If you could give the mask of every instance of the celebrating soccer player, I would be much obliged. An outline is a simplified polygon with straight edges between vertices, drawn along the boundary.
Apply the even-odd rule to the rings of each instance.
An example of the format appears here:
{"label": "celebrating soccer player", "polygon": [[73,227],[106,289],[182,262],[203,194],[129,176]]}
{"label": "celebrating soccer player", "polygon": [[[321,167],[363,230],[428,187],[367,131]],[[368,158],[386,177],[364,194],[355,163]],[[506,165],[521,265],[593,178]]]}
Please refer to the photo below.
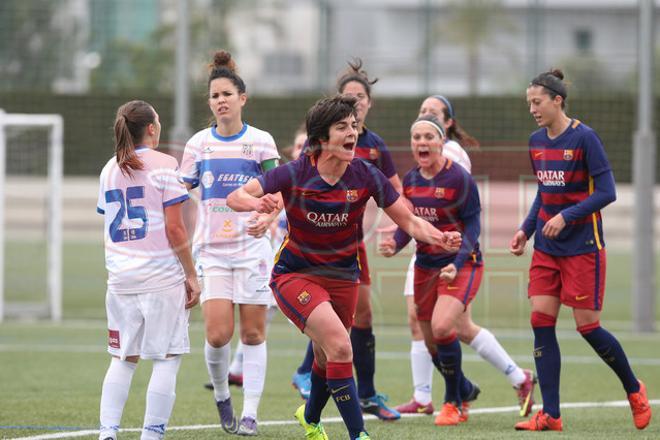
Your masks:
{"label": "celebrating soccer player", "polygon": [[[416,315],[427,349],[431,354],[433,362],[444,377],[446,387],[444,404],[434,423],[439,426],[456,425],[467,420],[467,407],[462,403],[474,400],[479,391],[461,372],[461,349],[457,334],[458,325],[478,290],[483,272],[483,267],[478,241],[480,230],[480,205],[478,192],[475,182],[467,171],[442,155],[442,147],[445,140],[445,133],[441,122],[434,115],[428,114],[418,118],[411,126],[411,149],[418,166],[404,176],[403,187],[404,195],[411,202],[415,215],[430,222],[440,231],[461,231],[464,235],[460,250],[451,251],[426,243],[417,243],[417,248],[414,272],[414,300],[417,311]],[[389,258],[409,243],[411,237],[399,228],[393,238],[382,240],[380,247],[381,253]]]}
{"label": "celebrating soccer player", "polygon": [[628,397],[635,425],[640,430],[650,423],[651,412],[644,384],[635,377],[624,352],[617,339],[599,324],[604,297],[606,258],[600,210],[616,199],[614,178],[601,141],[593,129],[565,114],[567,92],[560,69],[539,74],[532,80],[526,91],[527,102],[531,114],[540,128],[529,137],[529,151],[532,167],[539,183],[536,197],[524,222],[511,241],[510,250],[515,255],[522,255],[528,239],[535,234],[534,249],[530,270],[528,293],[531,305],[531,323],[534,334],[534,356],[544,407],[528,421],[516,424],[516,430],[562,430],[559,403],[559,393],[561,358],[555,328],[561,304],[571,307],[578,331],[619,378]]}
{"label": "celebrating soccer player", "polygon": [[181,361],[181,354],[189,352],[188,322],[189,314],[187,310],[198,302],[200,291],[183,221],[181,203],[188,198],[187,190],[178,180],[176,159],[157,151],[161,129],[158,115],[152,106],[143,101],[131,101],[118,108],[114,127],[116,155],[106,164],[101,173],[97,211],[104,216],[105,259],[108,276],[106,303],[109,336],[108,351],[113,357],[103,383],[100,410],[100,440],[115,440],[135,369],[139,358],[153,360],[153,368],[146,395],[146,408],[141,439],[162,439],[175,402],[176,377]]}
{"label": "celebrating soccer player", "polygon": [[280,202],[273,194],[281,192],[289,223],[289,234],[276,258],[271,285],[281,311],[313,341],[315,357],[312,370],[310,398],[294,413],[310,439],[327,439],[320,421],[321,411],[332,395],[352,439],[368,439],[353,377],[352,352],[349,334],[357,301],[360,265],[358,254],[360,236],[359,227],[368,199],[372,197],[401,228],[418,240],[436,246],[458,249],[461,234],[442,232],[409,211],[388,179],[375,167],[354,157],[358,133],[356,98],[341,95],[318,101],[309,111],[306,118],[306,128],[310,147],[306,154],[251,181],[228,197],[228,206],[237,211],[272,212]]}

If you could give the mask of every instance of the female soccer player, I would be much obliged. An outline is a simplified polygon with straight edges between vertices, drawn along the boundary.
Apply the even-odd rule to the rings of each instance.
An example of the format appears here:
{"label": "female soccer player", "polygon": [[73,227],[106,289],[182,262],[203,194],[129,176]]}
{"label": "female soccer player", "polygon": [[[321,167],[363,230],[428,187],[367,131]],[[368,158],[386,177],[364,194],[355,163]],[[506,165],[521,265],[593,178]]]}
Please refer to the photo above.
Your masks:
{"label": "female soccer player", "polygon": [[176,376],[181,362],[181,354],[189,352],[188,323],[188,309],[198,303],[200,291],[182,216],[181,203],[188,198],[186,189],[177,179],[177,160],[157,150],[161,128],[158,115],[152,106],[143,101],[131,101],[119,107],[114,126],[116,155],[106,163],[101,173],[97,211],[104,216],[105,259],[108,276],[106,303],[109,337],[108,352],[113,356],[103,383],[100,407],[100,440],[115,440],[132,379],[139,358],[153,360],[153,369],[147,390],[145,415],[141,439],[162,439],[175,401]]}
{"label": "female soccer player", "polygon": [[[190,189],[200,185],[200,200],[194,239],[194,249],[198,271],[203,281],[201,298],[206,334],[205,357],[222,426],[225,431],[245,435],[257,435],[257,411],[265,380],[267,356],[265,338],[266,309],[273,299],[268,283],[273,256],[267,230],[272,217],[253,213],[237,213],[226,205],[226,197],[233,191],[249,180],[276,166],[279,158],[272,136],[268,133],[246,124],[242,119],[242,109],[247,100],[245,83],[236,72],[236,67],[228,51],[219,51],[215,55],[208,79],[208,104],[216,121],[212,126],[196,133],[186,144],[180,174]],[[233,411],[228,384],[231,339],[234,331],[234,304],[239,304],[240,326],[240,338],[243,344],[243,379],[244,401],[241,419],[237,424]]]}
{"label": "female soccer player", "polygon": [[[508,354],[489,330],[478,326],[472,321],[470,304],[457,322],[457,334],[460,341],[469,345],[483,358],[504,374],[516,392],[521,409],[520,416],[526,416],[531,412],[534,402],[533,394],[536,378],[531,370],[521,369]],[[412,257],[407,274],[404,290],[407,304],[408,320],[412,335],[411,352],[411,368],[413,377],[414,393],[410,401],[395,408],[401,413],[418,413],[433,414],[432,393],[433,366],[431,356],[424,343],[424,339],[418,324],[413,296],[414,256]],[[424,100],[419,110],[419,116],[432,115],[436,117],[445,131],[447,138],[442,147],[442,155],[465,168],[467,172],[471,173],[471,162],[467,153],[456,140],[460,141],[473,148],[478,148],[479,142],[462,128],[456,118],[453,106],[448,99],[440,95],[431,95]],[[470,401],[476,399],[480,390],[475,392],[472,396],[463,396],[463,418],[467,417]]]}
{"label": "female soccer player", "polygon": [[[438,230],[463,232],[464,237],[460,250],[453,252],[424,243],[417,243],[416,259],[414,271],[414,298],[418,323],[434,363],[443,376],[446,384],[445,402],[434,422],[438,426],[456,425],[467,420],[467,414],[463,414],[463,400],[471,401],[479,390],[464,377],[461,368],[461,347],[456,334],[464,313],[478,291],[483,272],[483,267],[478,241],[480,230],[480,203],[476,184],[468,172],[442,155],[445,133],[441,122],[434,115],[426,115],[418,118],[411,126],[411,149],[418,166],[404,176],[403,189],[404,195],[412,204],[414,214],[432,223]],[[380,247],[381,253],[389,258],[410,242],[410,236],[399,228],[394,237],[382,241]]]}
{"label": "female soccer player", "polygon": [[421,241],[454,249],[460,244],[460,234],[441,232],[425,221],[412,215],[389,181],[377,168],[354,157],[358,134],[355,108],[357,100],[351,96],[340,95],[318,101],[307,113],[306,123],[310,152],[253,180],[229,196],[228,205],[238,211],[270,212],[278,206],[278,199],[272,195],[281,192],[289,223],[290,232],[278,254],[270,283],[281,311],[313,341],[315,358],[313,366],[310,397],[295,413],[309,439],[327,439],[319,420],[321,412],[331,394],[352,438],[367,439],[353,375],[351,345],[348,330],[351,326],[358,294],[359,263],[358,259],[359,227],[368,199],[372,197],[401,228]]}
{"label": "female soccer player", "polygon": [[537,195],[524,222],[511,241],[510,250],[515,255],[522,255],[528,239],[535,233],[534,251],[531,264],[528,291],[531,307],[531,323],[534,334],[534,355],[544,407],[528,421],[515,424],[517,430],[562,430],[559,403],[559,391],[561,358],[555,330],[557,315],[562,304],[571,307],[578,331],[619,378],[628,396],[635,426],[643,430],[650,422],[651,412],[644,384],[635,377],[624,352],[617,339],[599,324],[604,296],[606,259],[600,210],[616,199],[615,185],[612,172],[601,141],[595,131],[578,120],[566,116],[565,109],[567,92],[560,69],[538,74],[525,91],[529,110],[540,128],[530,136],[529,151],[532,167],[538,182]]}

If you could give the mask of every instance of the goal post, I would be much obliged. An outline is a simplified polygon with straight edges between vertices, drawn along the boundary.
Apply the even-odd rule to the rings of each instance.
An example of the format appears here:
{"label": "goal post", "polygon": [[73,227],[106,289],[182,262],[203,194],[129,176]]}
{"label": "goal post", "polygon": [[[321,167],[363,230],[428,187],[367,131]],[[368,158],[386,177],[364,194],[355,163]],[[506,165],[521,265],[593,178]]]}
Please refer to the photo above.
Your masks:
{"label": "goal post", "polygon": [[48,162],[47,179],[48,183],[47,212],[48,217],[47,228],[47,290],[49,315],[52,321],[60,321],[62,317],[62,193],[63,167],[63,120],[60,114],[17,114],[7,113],[0,109],[0,323],[4,320],[7,315],[5,284],[5,208],[7,181],[7,164],[6,160],[7,142],[7,127],[33,127],[44,128],[48,130]]}

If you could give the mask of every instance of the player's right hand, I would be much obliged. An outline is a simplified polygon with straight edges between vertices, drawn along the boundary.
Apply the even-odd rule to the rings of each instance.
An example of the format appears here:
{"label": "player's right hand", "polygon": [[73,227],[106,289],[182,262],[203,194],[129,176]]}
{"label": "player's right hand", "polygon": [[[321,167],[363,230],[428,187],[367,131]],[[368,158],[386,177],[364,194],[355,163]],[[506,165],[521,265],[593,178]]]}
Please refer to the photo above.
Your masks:
{"label": "player's right hand", "polygon": [[255,211],[259,213],[264,213],[268,214],[272,213],[276,209],[278,209],[279,202],[279,198],[272,194],[266,194],[258,199],[255,207]]}
{"label": "player's right hand", "polygon": [[380,243],[378,249],[380,254],[386,257],[390,257],[396,254],[396,244],[394,238],[384,238]]}
{"label": "player's right hand", "polygon": [[186,278],[185,285],[187,298],[185,306],[186,309],[189,309],[195,306],[199,302],[201,290],[199,284],[198,277],[196,275]]}
{"label": "player's right hand", "polygon": [[524,254],[525,247],[527,240],[527,236],[522,230],[518,230],[510,242],[510,246],[509,250],[512,254],[516,256],[520,256]]}

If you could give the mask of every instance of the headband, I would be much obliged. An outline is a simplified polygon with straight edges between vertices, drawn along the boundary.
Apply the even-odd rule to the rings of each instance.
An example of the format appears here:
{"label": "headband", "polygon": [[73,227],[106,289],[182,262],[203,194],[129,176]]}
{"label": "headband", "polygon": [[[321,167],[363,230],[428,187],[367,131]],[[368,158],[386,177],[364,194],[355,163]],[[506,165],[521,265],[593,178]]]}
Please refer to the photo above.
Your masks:
{"label": "headband", "polygon": [[420,124],[426,124],[430,125],[439,132],[441,138],[445,139],[445,133],[443,128],[438,124],[430,120],[426,119],[418,119],[412,124],[411,129],[411,133],[415,126],[416,126]]}
{"label": "headband", "polygon": [[448,111],[450,119],[454,119],[454,111],[452,106],[449,100],[445,97],[441,95],[433,95],[432,97],[442,102],[446,107]]}

